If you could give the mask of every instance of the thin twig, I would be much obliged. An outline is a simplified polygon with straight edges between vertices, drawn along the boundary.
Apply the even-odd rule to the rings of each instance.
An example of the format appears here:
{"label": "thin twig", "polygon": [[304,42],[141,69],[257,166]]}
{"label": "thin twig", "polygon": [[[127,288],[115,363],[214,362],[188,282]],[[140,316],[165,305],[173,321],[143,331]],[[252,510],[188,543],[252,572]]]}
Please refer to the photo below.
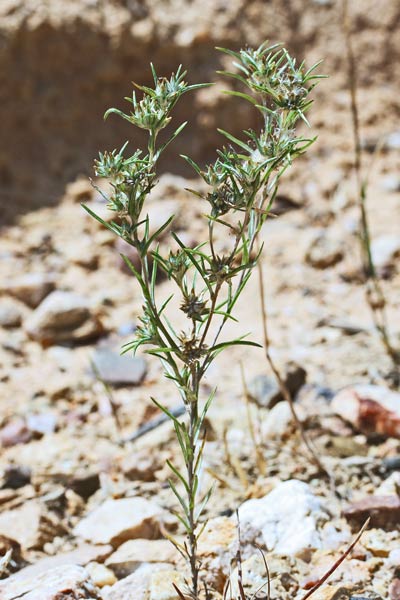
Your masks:
{"label": "thin twig", "polygon": [[306,594],[301,600],[306,600],[325,583],[326,580],[332,575],[348,556],[357,544],[368,525],[370,520],[369,516],[368,518],[357,535],[353,541],[342,555],[324,575],[320,579]]}
{"label": "thin twig", "polygon": [[280,389],[282,395],[284,399],[288,404],[293,418],[297,426],[302,439],[311,456],[314,463],[329,479],[332,483],[332,478],[318,457],[307,436],[302,422],[298,416],[291,394],[283,378],[270,353],[270,340],[268,332],[268,323],[266,306],[264,280],[263,276],[261,259],[257,266],[259,278],[260,302],[261,308],[265,355],[268,363],[275,377]]}
{"label": "thin twig", "polygon": [[363,177],[363,171],[360,130],[357,96],[357,67],[352,44],[351,27],[348,11],[348,0],[343,0],[342,24],[345,37],[348,68],[348,83],[351,107],[352,127],[354,147],[354,167],[357,185],[357,199],[360,212],[360,235],[363,269],[366,280],[366,300],[370,307],[375,328],[378,332],[386,352],[392,362],[397,373],[400,369],[400,352],[392,346],[388,329],[386,310],[386,299],[377,274],[371,249],[371,239],[369,222],[366,204],[368,181],[367,177]]}
{"label": "thin twig", "polygon": [[250,394],[247,385],[244,371],[243,364],[244,363],[240,362],[240,367],[242,382],[243,389],[243,393],[246,403],[246,408],[249,431],[251,439],[253,443],[254,448],[256,457],[256,461],[258,470],[261,475],[265,475],[266,471],[266,463],[263,454],[262,450],[256,436],[254,425],[251,413],[250,400]]}

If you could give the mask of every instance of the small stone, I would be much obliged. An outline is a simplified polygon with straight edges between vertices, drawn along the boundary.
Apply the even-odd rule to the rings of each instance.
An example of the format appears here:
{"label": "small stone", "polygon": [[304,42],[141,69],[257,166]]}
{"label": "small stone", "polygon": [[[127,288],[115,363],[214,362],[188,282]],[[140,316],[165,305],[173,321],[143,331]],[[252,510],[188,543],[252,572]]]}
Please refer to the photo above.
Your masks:
{"label": "small stone", "polygon": [[276,405],[269,411],[267,415],[262,421],[261,425],[262,437],[268,439],[281,438],[289,432],[293,420],[293,416],[288,402],[284,401]]}
{"label": "small stone", "polygon": [[387,191],[390,192],[399,192],[400,190],[400,180],[399,176],[395,174],[391,174],[384,177],[382,181],[382,188]]}
{"label": "small stone", "polygon": [[382,235],[371,242],[371,251],[374,264],[377,269],[383,269],[393,267],[397,259],[400,255],[400,235]]}
{"label": "small stone", "polygon": [[343,511],[344,516],[353,527],[358,528],[362,526],[368,517],[370,517],[370,527],[382,528],[387,531],[390,531],[397,528],[400,521],[400,496],[396,495],[384,496],[369,496],[357,502],[353,503]]}
{"label": "small stone", "polygon": [[178,552],[170,541],[162,539],[158,540],[137,539],[133,539],[125,542],[108,558],[105,564],[116,573],[119,578],[127,576],[132,573],[143,563],[176,563],[179,558]]}
{"label": "small stone", "polygon": [[55,289],[55,278],[43,273],[28,273],[30,274],[23,275],[10,281],[0,289],[0,292],[8,294],[20,300],[30,307],[35,309],[49,293]]}
{"label": "small stone", "polygon": [[25,502],[21,507],[4,511],[0,514],[0,534],[10,536],[18,542],[23,549],[42,549],[47,542],[51,541],[58,535],[66,534],[59,518],[53,513],[47,510],[43,504],[35,500]]}
{"label": "small stone", "polygon": [[85,470],[80,471],[75,471],[72,478],[68,483],[68,487],[74,491],[77,494],[86,500],[97,491],[100,487],[100,478],[98,472],[93,472]]}
{"label": "small stone", "polygon": [[133,481],[137,480],[144,481],[155,481],[155,472],[161,468],[161,462],[155,453],[151,453],[146,449],[142,449],[142,450],[126,456],[123,461],[121,467],[124,474],[128,479]]}
{"label": "small stone", "polygon": [[366,434],[371,433],[400,438],[400,393],[392,391],[382,386],[374,385],[358,385],[345,388],[336,394],[333,399],[331,405],[334,412],[350,423],[359,430]]}
{"label": "small stone", "polygon": [[389,589],[389,594],[390,600],[400,600],[400,580],[399,578],[395,578],[390,584]]}
{"label": "small stone", "polygon": [[382,496],[393,495],[397,495],[400,491],[400,472],[393,472],[390,476],[385,479],[375,491],[374,495]]}
{"label": "small stone", "polygon": [[79,522],[74,531],[76,535],[92,543],[110,544],[117,547],[129,539],[140,538],[155,539],[159,534],[159,520],[163,511],[155,502],[139,497],[113,500],[108,500]]}
{"label": "small stone", "polygon": [[28,467],[24,466],[16,465],[10,465],[5,468],[1,489],[12,489],[16,490],[29,484],[31,480],[31,471]]}
{"label": "small stone", "polygon": [[296,480],[288,480],[277,485],[274,490],[262,498],[248,500],[239,507],[239,518],[242,530],[242,539],[254,536],[255,540],[261,533],[267,549],[276,554],[284,554],[301,558],[305,560],[309,559],[312,551],[321,547],[321,536],[318,530],[318,526],[327,522],[329,517],[323,508],[320,501],[312,492],[310,488],[306,483]]}
{"label": "small stone", "polygon": [[92,359],[94,365],[100,379],[106,383],[116,386],[120,386],[139,385],[144,378],[147,370],[146,362],[144,358],[125,354],[123,355],[107,347],[102,347],[95,350]]}
{"label": "small stone", "polygon": [[349,600],[351,592],[348,588],[341,585],[328,585],[324,586],[315,592],[312,596],[313,600]]}
{"label": "small stone", "polygon": [[49,412],[44,413],[27,416],[27,425],[30,431],[35,434],[39,434],[39,436],[47,434],[52,433],[56,430],[57,424],[57,418],[56,414]]}
{"label": "small stone", "polygon": [[364,548],[371,552],[373,556],[385,558],[389,556],[390,550],[390,546],[387,539],[387,534],[380,529],[368,529],[363,535],[362,540],[362,544]]}
{"label": "small stone", "polygon": [[174,587],[175,584],[182,593],[186,587],[184,578],[181,572],[172,570],[168,571],[164,571],[157,573],[153,573],[151,577],[149,600],[177,600],[177,593]]}
{"label": "small stone", "polygon": [[339,240],[327,238],[324,234],[314,239],[307,251],[305,257],[306,262],[311,266],[318,269],[325,269],[333,266],[343,259],[343,251],[342,244]]}
{"label": "small stone", "polygon": [[28,427],[26,422],[24,419],[17,417],[4,426],[0,431],[0,443],[4,448],[12,446],[29,442],[32,438],[32,433]]}
{"label": "small stone", "polygon": [[10,328],[19,327],[22,321],[22,313],[20,309],[12,301],[8,300],[3,300],[0,304],[0,326],[6,328]]}
{"label": "small stone", "polygon": [[116,584],[117,580],[114,573],[104,565],[97,562],[91,562],[86,565],[86,569],[94,585],[100,588],[111,585]]}
{"label": "small stone", "polygon": [[70,292],[54,291],[45,299],[26,321],[25,326],[26,330],[31,337],[45,345],[50,345],[55,343],[88,341],[97,337],[104,331],[99,320],[92,314],[91,307],[85,299]]}
{"label": "small stone", "polygon": [[[263,374],[259,374],[249,384],[249,393],[253,401],[258,405],[264,408],[271,408],[283,399],[279,385],[275,378],[269,377]],[[284,382],[293,398],[306,381],[306,371],[299,365],[293,362],[289,362],[284,369],[283,376]]]}
{"label": "small stone", "polygon": [[385,144],[385,147],[392,150],[396,150],[400,149],[400,131],[399,130],[393,132],[387,136]]}
{"label": "small stone", "polygon": [[94,192],[94,189],[90,182],[85,178],[80,178],[75,181],[70,183],[66,187],[66,195],[70,197],[73,201],[78,202],[86,202],[91,200]]}
{"label": "small stone", "polygon": [[24,573],[24,569],[0,583],[0,596],[1,600],[13,600],[23,597],[24,600],[44,600],[91,599],[100,599],[100,595],[90,579],[86,570],[79,566],[71,565],[56,568],[53,570],[45,572],[38,576],[28,576]]}

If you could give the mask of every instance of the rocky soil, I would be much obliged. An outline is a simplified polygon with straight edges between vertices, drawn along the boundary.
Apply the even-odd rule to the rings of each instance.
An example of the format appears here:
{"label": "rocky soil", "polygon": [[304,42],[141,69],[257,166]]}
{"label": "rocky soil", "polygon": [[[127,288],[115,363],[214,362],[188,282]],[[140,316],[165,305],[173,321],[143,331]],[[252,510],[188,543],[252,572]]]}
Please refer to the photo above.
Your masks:
{"label": "rocky soil", "polygon": [[[93,1],[47,2],[4,0],[1,4],[0,70],[7,79],[1,86],[3,140],[0,152],[1,199],[4,222],[0,244],[0,558],[0,600],[63,600],[85,598],[108,600],[175,600],[172,583],[184,587],[185,564],[164,535],[182,536],[170,511],[175,506],[168,487],[167,459],[179,460],[173,431],[150,402],[151,395],[177,410],[180,400],[155,359],[142,354],[119,356],[122,344],[132,339],[142,305],[139,291],[119,256],[125,249],[80,207],[83,201],[108,218],[100,194],[88,183],[89,165],[99,149],[113,148],[132,133],[116,119],[102,124],[102,112],[129,92],[129,80],[147,81],[149,59],[165,73],[181,62],[192,69],[190,80],[211,80],[219,60],[212,47],[280,39],[308,62],[326,57],[322,70],[331,76],[320,84],[309,119],[320,138],[282,183],[274,211],[263,232],[265,247],[263,258],[272,352],[286,378],[307,432],[332,479],[327,482],[309,457],[260,349],[231,351],[211,367],[202,390],[204,397],[217,385],[218,394],[210,412],[201,490],[215,482],[215,491],[206,511],[209,521],[201,539],[202,578],[218,599],[231,572],[232,598],[237,598],[237,507],[241,526],[243,583],[249,598],[268,580],[257,543],[263,548],[270,572],[272,600],[300,600],[343,553],[368,516],[372,520],[355,549],[313,598],[320,600],[399,600],[400,590],[400,393],[392,387],[391,366],[373,329],[360,267],[350,118],[339,4],[333,1],[249,2],[179,2]],[[400,214],[398,64],[394,59],[400,10],[394,1],[375,2],[351,3],[360,78],[359,98],[365,169],[369,174],[368,204],[373,240],[372,250],[388,301],[387,312],[394,343],[400,345]],[[234,132],[250,125],[253,118],[240,101],[229,103],[216,85],[177,110],[176,123],[190,115],[193,126],[171,150],[148,207],[153,226],[175,213],[174,228],[190,244],[204,239],[203,204],[184,190],[201,184],[178,166],[176,156],[182,149],[204,162],[220,139],[213,133],[217,125]],[[253,278],[236,309],[239,322],[227,333],[250,332],[253,340],[263,343],[257,277]],[[164,280],[157,283],[158,298],[168,297],[172,283]],[[247,403],[240,378],[243,364],[250,399]],[[170,244],[167,231],[161,249]]]}

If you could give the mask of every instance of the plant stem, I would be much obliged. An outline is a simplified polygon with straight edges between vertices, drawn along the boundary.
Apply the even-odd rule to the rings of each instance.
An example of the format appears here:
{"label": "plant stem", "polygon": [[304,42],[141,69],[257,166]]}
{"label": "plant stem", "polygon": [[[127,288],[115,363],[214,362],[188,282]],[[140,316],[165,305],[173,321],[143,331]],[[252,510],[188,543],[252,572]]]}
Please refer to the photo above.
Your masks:
{"label": "plant stem", "polygon": [[366,203],[367,191],[367,183],[362,176],[362,161],[361,142],[357,96],[357,71],[351,36],[350,21],[348,13],[348,0],[343,0],[343,27],[345,35],[348,66],[348,82],[351,105],[352,128],[354,147],[354,166],[357,183],[357,196],[360,215],[360,235],[361,251],[364,275],[366,279],[366,298],[371,311],[375,327],[379,334],[384,348],[394,367],[398,377],[400,377],[400,352],[393,347],[388,331],[386,311],[386,301],[383,290],[377,275],[371,249],[371,237]]}
{"label": "plant stem", "polygon": [[268,332],[268,323],[266,306],[264,281],[261,260],[257,264],[259,279],[260,301],[261,308],[265,355],[268,363],[275,377],[280,389],[282,395],[284,399],[288,404],[293,418],[296,424],[304,444],[309,452],[315,465],[332,481],[331,475],[328,472],[317,455],[309,440],[307,435],[304,429],[303,424],[298,416],[290,391],[284,381],[282,376],[271,355],[270,348],[270,340]]}

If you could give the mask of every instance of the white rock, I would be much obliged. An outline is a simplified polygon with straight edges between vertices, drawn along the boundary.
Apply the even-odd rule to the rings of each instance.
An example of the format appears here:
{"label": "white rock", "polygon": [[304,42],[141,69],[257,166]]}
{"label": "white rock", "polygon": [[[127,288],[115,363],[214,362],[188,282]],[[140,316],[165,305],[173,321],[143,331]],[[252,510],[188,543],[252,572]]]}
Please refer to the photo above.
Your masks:
{"label": "white rock", "polygon": [[398,490],[400,489],[400,472],[396,471],[398,472],[394,472],[382,482],[380,486],[374,491],[374,495],[381,496],[385,496],[394,495],[398,494]]}
{"label": "white rock", "polygon": [[[288,402],[282,401],[274,406],[263,420],[261,424],[261,431],[263,438],[279,438],[285,435],[289,431],[293,418],[290,407]],[[302,413],[297,406],[297,412],[300,418]]]}
{"label": "white rock", "polygon": [[159,534],[159,520],[163,511],[155,502],[139,497],[134,497],[107,501],[92,512],[76,526],[74,531],[76,535],[92,543],[105,544],[111,543],[115,548],[127,540],[135,538],[156,538]]}
{"label": "white rock", "polygon": [[310,552],[321,547],[321,537],[318,526],[328,521],[329,516],[322,506],[320,501],[312,492],[310,488],[306,483],[296,480],[290,480],[278,484],[274,490],[262,498],[249,500],[242,504],[239,510],[239,517],[244,537],[249,538],[252,534],[255,538],[261,535],[268,550],[275,553],[298,557],[307,560],[310,556]]}
{"label": "white rock", "polygon": [[178,560],[180,556],[178,552],[170,541],[163,539],[156,540],[140,539],[133,539],[125,542],[107,559],[105,564],[121,577],[127,576],[136,570],[142,563],[174,563]]}
{"label": "white rock", "polygon": [[173,570],[154,573],[152,574],[150,585],[150,591],[149,600],[177,600],[177,592],[175,591],[174,584],[175,584],[183,594],[185,587],[183,573]]}
{"label": "white rock", "polygon": [[25,600],[59,600],[67,597],[72,598],[91,599],[100,598],[98,591],[94,586],[86,570],[80,566],[72,565],[65,565],[43,573],[34,577],[25,575],[23,570],[5,580],[4,582],[0,582],[0,600],[14,600],[21,597]]}
{"label": "white rock", "polygon": [[160,563],[158,564],[144,564],[128,577],[124,578],[110,588],[103,588],[102,595],[104,600],[133,600],[133,590],[134,592],[134,600],[148,600],[148,596],[152,575],[161,571],[170,571],[170,566]]}
{"label": "white rock", "polygon": [[381,268],[389,266],[393,263],[394,259],[400,255],[400,235],[383,235],[372,241],[371,248],[372,255],[374,263],[377,268]]}

